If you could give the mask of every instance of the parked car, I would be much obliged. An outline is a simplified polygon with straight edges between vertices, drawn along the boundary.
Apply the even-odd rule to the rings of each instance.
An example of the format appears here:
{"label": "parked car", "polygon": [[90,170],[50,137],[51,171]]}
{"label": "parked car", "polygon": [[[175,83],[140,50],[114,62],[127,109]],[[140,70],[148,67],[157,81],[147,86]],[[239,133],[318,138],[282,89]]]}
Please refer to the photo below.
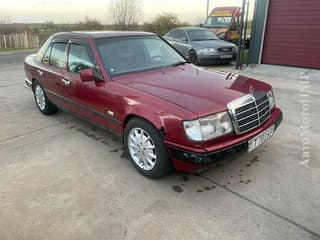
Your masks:
{"label": "parked car", "polygon": [[198,27],[184,27],[174,29],[164,35],[164,38],[185,57],[189,59],[193,63],[197,65],[202,64],[206,64],[229,63],[235,60],[237,55],[237,46],[233,43],[222,40],[219,39],[214,33],[207,29]]}
{"label": "parked car", "polygon": [[203,70],[189,63],[169,44],[161,38],[151,33],[133,32],[76,32],[55,34],[46,41],[37,54],[28,56],[25,60],[25,82],[33,91],[36,104],[41,113],[48,115],[57,113],[58,109],[63,109],[114,133],[121,139],[135,168],[143,175],[154,178],[167,174],[174,166],[177,170],[192,172],[203,168],[221,159],[226,155],[245,150],[252,151],[272,136],[282,119],[282,112],[275,104],[274,94],[270,85],[250,78],[233,74]]}

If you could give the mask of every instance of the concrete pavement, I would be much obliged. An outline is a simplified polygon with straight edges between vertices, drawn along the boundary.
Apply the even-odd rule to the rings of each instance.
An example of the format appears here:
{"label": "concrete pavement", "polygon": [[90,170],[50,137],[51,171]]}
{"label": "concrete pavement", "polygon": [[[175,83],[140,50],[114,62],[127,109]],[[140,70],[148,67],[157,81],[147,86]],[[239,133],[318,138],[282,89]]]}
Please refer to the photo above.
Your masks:
{"label": "concrete pavement", "polygon": [[0,239],[98,239],[245,239],[320,239],[320,200],[319,125],[316,124],[319,119],[319,101],[320,85],[312,80],[304,91],[309,94],[309,112],[310,128],[309,143],[310,161],[306,163],[302,157],[302,136],[300,136],[302,121],[301,83],[297,80],[244,72],[250,76],[255,77],[273,84],[276,95],[277,104],[284,110],[284,121],[272,139],[261,147],[249,154],[238,155],[213,167],[209,171],[198,176],[179,173],[174,173],[157,180],[150,180],[138,174],[124,154],[122,145],[112,136],[68,114],[61,112],[54,116],[47,117],[40,114],[36,108],[31,92],[23,86],[24,77],[22,64],[23,54],[10,55],[10,65],[0,54],[0,230]]}
{"label": "concrete pavement", "polygon": [[22,62],[23,63],[24,58],[29,55],[34,53],[37,52],[37,49],[25,49],[27,50],[22,50],[4,51],[0,52],[0,65],[14,64],[20,62],[20,63]]}

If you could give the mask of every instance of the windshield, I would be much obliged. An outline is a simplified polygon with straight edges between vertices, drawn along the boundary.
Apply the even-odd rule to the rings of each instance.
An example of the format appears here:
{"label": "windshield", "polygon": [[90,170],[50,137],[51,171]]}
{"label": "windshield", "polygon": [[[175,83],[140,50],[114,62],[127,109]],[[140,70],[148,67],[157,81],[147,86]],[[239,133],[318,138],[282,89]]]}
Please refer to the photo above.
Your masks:
{"label": "windshield", "polygon": [[168,66],[174,66],[180,63],[184,63],[185,59],[182,57],[165,42],[157,36],[136,36],[132,37],[122,37],[99,39],[96,40],[97,48],[105,68],[112,76],[122,74],[139,71],[143,71]]}
{"label": "windshield", "polygon": [[191,41],[198,41],[213,40],[217,40],[219,39],[215,34],[208,30],[204,30],[200,29],[202,30],[189,30],[188,33],[189,37]]}
{"label": "windshield", "polygon": [[204,24],[205,27],[220,28],[228,28],[232,20],[232,17],[230,16],[211,16],[210,18],[209,16]]}

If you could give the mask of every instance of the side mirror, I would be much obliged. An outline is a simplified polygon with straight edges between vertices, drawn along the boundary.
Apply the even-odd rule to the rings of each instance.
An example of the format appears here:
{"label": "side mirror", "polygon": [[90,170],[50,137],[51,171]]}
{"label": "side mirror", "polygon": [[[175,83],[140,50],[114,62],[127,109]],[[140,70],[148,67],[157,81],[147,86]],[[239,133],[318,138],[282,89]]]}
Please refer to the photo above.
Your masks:
{"label": "side mirror", "polygon": [[93,75],[93,70],[92,68],[88,68],[88,69],[81,70],[80,73],[80,78],[82,82],[85,82],[94,81],[95,79]]}
{"label": "side mirror", "polygon": [[187,37],[183,37],[182,36],[181,41],[185,42],[189,42],[188,41]]}
{"label": "side mirror", "polygon": [[101,72],[96,68],[89,68],[80,71],[80,78],[82,82],[97,81],[103,81],[103,78]]}

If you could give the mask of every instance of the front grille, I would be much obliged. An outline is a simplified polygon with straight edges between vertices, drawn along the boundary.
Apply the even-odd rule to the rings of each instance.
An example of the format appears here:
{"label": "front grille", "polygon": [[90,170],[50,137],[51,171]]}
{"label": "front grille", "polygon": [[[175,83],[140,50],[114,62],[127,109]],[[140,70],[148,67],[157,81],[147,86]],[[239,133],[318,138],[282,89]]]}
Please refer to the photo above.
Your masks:
{"label": "front grille", "polygon": [[231,52],[232,51],[232,47],[224,47],[222,48],[218,48],[218,51],[223,52]]}
{"label": "front grille", "polygon": [[251,130],[259,126],[269,118],[270,114],[269,100],[265,92],[255,92],[255,93],[247,95],[241,98],[237,99],[233,101],[228,104],[228,109],[231,115],[236,133],[241,134]]}

